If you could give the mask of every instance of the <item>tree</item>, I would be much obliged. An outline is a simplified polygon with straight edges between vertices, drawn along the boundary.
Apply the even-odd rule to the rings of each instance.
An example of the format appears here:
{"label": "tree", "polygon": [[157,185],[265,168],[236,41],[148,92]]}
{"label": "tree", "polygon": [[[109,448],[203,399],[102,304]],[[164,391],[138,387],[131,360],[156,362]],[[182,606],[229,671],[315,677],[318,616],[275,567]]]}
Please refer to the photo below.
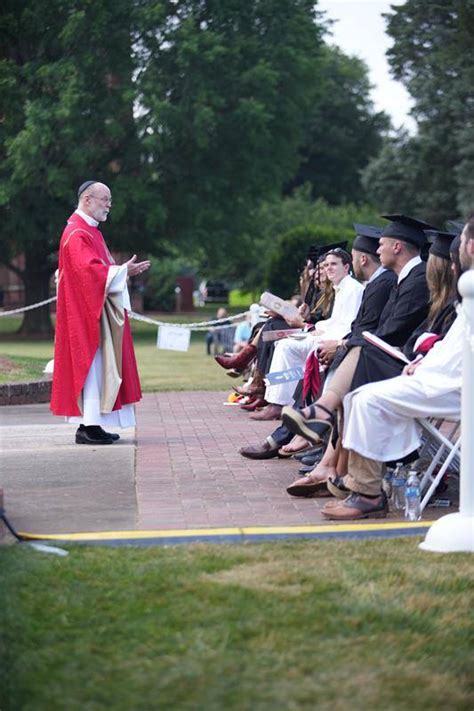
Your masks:
{"label": "tree", "polygon": [[437,223],[472,209],[472,190],[474,186],[474,154],[473,150],[474,124],[474,64],[472,60],[472,38],[474,34],[474,0],[436,0],[429,3],[429,13],[425,3],[408,0],[404,4],[392,8],[393,12],[388,17],[388,32],[395,42],[388,55],[394,76],[405,84],[416,102],[412,112],[418,123],[418,134],[410,138],[406,137],[390,142],[374,163],[369,166],[364,181],[372,199],[377,196],[385,206],[393,202],[393,167],[400,172],[405,166],[405,174],[398,189],[400,200],[395,211],[407,211],[406,204],[417,214]]}
{"label": "tree", "polygon": [[382,112],[375,112],[370,97],[370,86],[367,67],[359,58],[347,56],[337,48],[325,47],[322,55],[321,68],[318,74],[315,97],[308,116],[305,141],[300,150],[301,161],[297,173],[284,190],[289,193],[296,187],[307,183],[311,184],[313,198],[322,197],[331,204],[340,204],[346,202],[359,202],[366,198],[361,181],[361,171],[381,150],[383,137],[390,125],[387,115]]}
{"label": "tree", "polygon": [[[48,298],[49,277],[56,267],[56,251],[64,222],[72,207],[74,186],[91,177],[113,185],[118,207],[114,215],[113,234],[120,235],[139,217],[134,211],[136,177],[142,172],[133,117],[132,64],[129,0],[103,0],[99,2],[65,3],[55,0],[6,0],[2,17],[2,53],[0,67],[0,84],[2,97],[0,131],[0,227],[3,247],[0,259],[23,278],[28,304]],[[24,333],[48,333],[51,329],[48,307],[26,313],[22,329]],[[25,254],[25,269],[21,272],[11,264],[11,258],[18,253]]]}
{"label": "tree", "polygon": [[[2,103],[0,110],[0,232],[4,246],[0,258],[11,267],[11,256],[24,251],[26,263],[22,274],[29,304],[47,297],[49,277],[56,265],[56,252],[65,217],[71,209],[72,187],[91,177],[110,184],[114,198],[114,211],[106,233],[111,246],[153,252],[165,251],[170,242],[212,264],[222,260],[257,201],[286,181],[297,166],[297,148],[302,139],[303,121],[311,101],[311,78],[316,71],[322,32],[311,0],[192,0],[153,2],[146,0],[84,0],[80,3],[57,0],[5,0],[1,27],[3,39],[0,72]],[[48,308],[25,315],[23,332],[47,332],[50,328]]]}
{"label": "tree", "polygon": [[[296,268],[303,262],[309,246],[313,243],[310,231],[315,226],[324,230],[327,228],[334,233],[354,235],[353,228],[354,223],[381,224],[380,213],[371,206],[350,204],[335,206],[330,205],[323,199],[313,200],[311,196],[311,184],[296,189],[291,196],[274,195],[269,199],[261,202],[257,209],[251,213],[250,228],[236,242],[240,253],[234,257],[230,251],[228,261],[218,276],[230,278],[241,284],[244,289],[255,291],[268,286],[269,264],[273,262],[275,252],[279,251],[280,236],[295,230],[301,230],[299,234],[307,235],[307,241],[295,243],[295,254],[296,266],[292,265],[290,279],[294,278]],[[278,268],[284,271],[284,261],[279,264]],[[346,238],[339,237],[335,241]]]}
{"label": "tree", "polygon": [[[199,250],[209,271],[224,262],[238,235],[247,224],[250,211],[271,192],[280,188],[298,166],[297,150],[302,141],[306,115],[311,105],[323,34],[312,0],[189,0],[169,5],[158,36],[154,31],[143,32],[138,45],[142,68],[136,79],[141,107],[140,126],[151,161],[156,168],[156,190],[166,208],[166,233],[188,249]],[[158,9],[144,6],[142,26],[154,27]]]}

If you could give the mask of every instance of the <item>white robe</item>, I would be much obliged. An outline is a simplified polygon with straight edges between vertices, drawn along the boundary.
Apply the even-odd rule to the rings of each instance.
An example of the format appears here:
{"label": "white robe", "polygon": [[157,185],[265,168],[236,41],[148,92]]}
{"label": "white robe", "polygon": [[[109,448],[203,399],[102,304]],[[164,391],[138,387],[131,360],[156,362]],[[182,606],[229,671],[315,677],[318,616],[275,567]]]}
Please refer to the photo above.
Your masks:
{"label": "white robe", "polygon": [[461,400],[463,334],[463,316],[459,314],[442,341],[437,342],[425,357],[412,376],[403,375],[387,380],[367,384],[348,394],[344,400],[345,426],[343,438],[344,447],[368,458],[379,461],[397,461],[418,448],[421,443],[421,428],[415,418],[438,417],[460,420]]}
{"label": "white robe", "polygon": [[[96,425],[105,428],[125,428],[135,426],[135,412],[133,404],[126,404],[121,409],[106,413],[101,413],[100,409],[102,382],[102,350],[99,345],[93,360],[84,384],[83,393],[83,416],[66,417],[67,423],[81,424],[88,426]],[[108,273],[113,275],[106,293],[121,293],[123,306],[127,311],[131,310],[130,300],[127,285],[127,264],[121,266],[111,265]],[[98,223],[81,211],[81,216],[90,224],[97,226]]]}
{"label": "white robe", "polygon": [[[302,341],[297,341],[290,338],[281,340],[276,343],[269,373],[279,372],[300,366],[304,366],[306,359],[319,345],[324,340],[339,340],[349,333],[351,325],[358,312],[362,298],[364,287],[358,281],[347,275],[335,289],[335,297],[333,311],[329,319],[317,322],[315,329]],[[264,398],[270,403],[282,405],[289,405],[293,403],[293,395],[296,385],[294,381],[267,386]]]}

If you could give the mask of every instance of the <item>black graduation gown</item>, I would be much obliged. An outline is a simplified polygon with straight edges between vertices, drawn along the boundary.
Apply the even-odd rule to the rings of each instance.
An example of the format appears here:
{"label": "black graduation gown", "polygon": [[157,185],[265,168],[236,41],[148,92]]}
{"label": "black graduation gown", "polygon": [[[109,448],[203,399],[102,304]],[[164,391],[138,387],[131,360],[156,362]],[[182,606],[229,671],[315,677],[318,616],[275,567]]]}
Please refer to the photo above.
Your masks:
{"label": "black graduation gown", "polygon": [[[429,292],[425,278],[426,264],[422,263],[413,268],[404,280],[394,287],[386,306],[382,314],[379,326],[374,333],[391,345],[402,348],[416,329],[424,323],[429,311]],[[359,359],[351,386],[351,391],[366,383],[384,380],[399,375],[403,368],[403,363],[385,353],[378,348],[363,341]]]}
{"label": "black graduation gown", "polygon": [[337,349],[336,354],[330,366],[330,370],[337,368],[345,357],[350,347],[354,345],[359,345],[361,339],[365,344],[365,339],[362,338],[362,331],[367,331],[373,332],[377,329],[381,315],[388,300],[393,287],[396,284],[397,278],[394,272],[390,270],[385,270],[375,279],[367,284],[364,290],[361,303],[356,317],[352,323],[350,333],[345,337],[346,345]]}
{"label": "black graduation gown", "polygon": [[[404,363],[375,347],[368,344],[367,350],[364,347],[364,357],[363,361],[366,368],[365,372],[359,371],[359,377],[363,376],[369,379],[364,382],[374,382],[391,378],[400,375],[404,367]],[[443,339],[456,317],[455,303],[454,299],[446,304],[430,325],[426,320],[416,329],[410,337],[402,350],[404,354],[410,361],[414,359],[416,354],[413,350],[414,345],[419,336],[428,331],[437,335]],[[356,372],[357,375],[361,361],[360,360]],[[352,390],[356,387],[353,380],[353,385]]]}
{"label": "black graduation gown", "polygon": [[[395,283],[380,317],[379,324],[375,332],[376,335],[391,345],[402,348],[412,333],[428,316],[430,296],[426,280],[426,264],[422,262],[414,267],[404,279],[399,284]],[[364,346],[368,343],[362,337],[352,344]]]}
{"label": "black graduation gown", "polygon": [[428,332],[438,335],[443,339],[456,317],[456,308],[457,300],[454,298],[447,302],[430,324],[427,319],[414,331],[406,343],[403,349],[404,354],[410,361],[414,359],[416,355],[413,349],[417,340],[423,333]]}

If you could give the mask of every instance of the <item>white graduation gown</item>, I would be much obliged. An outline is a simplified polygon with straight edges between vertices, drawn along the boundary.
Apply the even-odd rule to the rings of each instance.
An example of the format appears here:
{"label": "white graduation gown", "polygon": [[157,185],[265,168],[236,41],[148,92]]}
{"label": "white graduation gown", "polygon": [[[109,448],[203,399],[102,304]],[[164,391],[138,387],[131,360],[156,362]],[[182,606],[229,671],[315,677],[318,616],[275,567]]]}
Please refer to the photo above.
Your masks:
{"label": "white graduation gown", "polygon": [[[302,341],[297,341],[290,338],[281,340],[276,343],[270,369],[271,373],[284,371],[298,366],[303,367],[309,354],[315,350],[323,340],[339,340],[349,333],[352,322],[356,316],[360,306],[364,289],[363,285],[351,277],[346,275],[335,289],[335,297],[333,311],[329,319],[317,322],[315,330]],[[270,403],[282,405],[289,405],[293,403],[293,395],[296,385],[295,380],[290,382],[267,386],[265,393],[265,399]]]}
{"label": "white graduation gown", "polygon": [[434,345],[412,376],[403,375],[387,380],[367,384],[348,394],[344,400],[345,426],[343,438],[344,447],[368,458],[379,461],[397,461],[418,448],[421,443],[421,428],[414,418],[439,417],[460,419],[461,401],[463,332],[464,316],[458,315],[445,337]]}

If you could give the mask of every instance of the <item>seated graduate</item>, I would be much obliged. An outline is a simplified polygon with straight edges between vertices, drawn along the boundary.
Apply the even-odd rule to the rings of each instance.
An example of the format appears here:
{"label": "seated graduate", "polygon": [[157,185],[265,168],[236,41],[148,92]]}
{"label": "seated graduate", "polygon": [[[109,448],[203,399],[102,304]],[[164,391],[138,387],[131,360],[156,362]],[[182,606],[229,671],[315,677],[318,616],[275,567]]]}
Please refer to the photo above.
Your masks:
{"label": "seated graduate", "polygon": [[[461,270],[456,266],[459,262],[459,239],[453,234],[438,232],[434,236],[427,264],[427,278],[431,300],[430,312],[426,320],[409,338],[403,350],[406,356],[416,359],[405,368],[408,373],[415,369],[420,360],[438,340],[442,339],[452,324],[456,315],[455,307],[456,299],[456,283]],[[297,496],[314,496],[325,492],[324,484],[329,477],[346,473],[347,465],[346,451],[334,448],[330,441],[321,460],[313,470],[304,477],[297,480],[287,489],[288,493]],[[319,441],[323,429],[327,435],[328,421],[322,424],[320,417],[315,424],[310,417],[316,413],[309,407],[298,413],[291,413],[291,422],[287,423],[290,430],[306,436],[312,444]],[[405,366],[404,362],[380,351],[381,355],[375,377],[374,370],[374,381],[384,380],[401,374]],[[316,403],[324,405],[324,394]]]}
{"label": "seated graduate", "polygon": [[[333,310],[330,319],[316,322],[314,330],[310,331],[307,338],[303,340],[297,340],[287,339],[277,342],[269,373],[285,371],[297,367],[303,367],[308,356],[314,350],[325,340],[340,339],[350,330],[350,326],[358,311],[362,298],[364,287],[350,275],[352,264],[351,255],[341,248],[337,248],[326,253],[326,275],[333,284],[335,291],[335,298]],[[294,382],[284,382],[267,386],[265,393],[265,398],[269,404],[260,412],[252,415],[252,419],[265,420],[279,419],[282,407],[286,404],[293,402]]]}
{"label": "seated graduate", "polygon": [[[426,277],[426,264],[421,260],[420,251],[427,241],[424,230],[433,228],[428,224],[412,218],[400,215],[390,215],[383,218],[393,220],[383,231],[379,241],[378,253],[382,266],[393,270],[397,276],[397,281],[393,286],[386,304],[382,312],[375,334],[393,346],[402,347],[415,329],[421,324],[428,315],[430,298]],[[344,358],[325,387],[323,394],[312,407],[309,417],[315,436],[319,431],[323,435],[334,426],[334,414],[341,405],[344,397],[351,389],[355,374],[363,373],[364,365],[374,351],[380,350],[367,342],[360,334],[351,340]],[[283,421],[289,428],[302,423],[304,417],[291,408],[285,408],[282,417]],[[371,377],[366,368],[367,377]]]}
{"label": "seated graduate", "polygon": [[[238,356],[217,356],[215,361],[225,369],[243,372],[256,359],[256,369],[250,390],[245,390],[245,394],[256,395],[263,395],[264,391],[263,379],[270,366],[276,341],[264,340],[263,334],[270,331],[283,331],[296,327],[300,328],[305,322],[314,323],[315,319],[322,320],[329,318],[332,311],[334,300],[334,292],[331,284],[326,277],[323,257],[329,249],[338,247],[339,243],[335,245],[325,245],[315,252],[313,247],[302,273],[303,277],[302,288],[306,290],[304,303],[298,308],[303,319],[295,325],[291,324],[278,314],[271,314],[264,324],[253,335],[248,345],[239,352]],[[320,259],[314,269],[313,259]]]}
{"label": "seated graduate", "polygon": [[[355,224],[356,237],[352,249],[352,257],[355,276],[362,282],[366,283],[360,307],[348,333],[344,335],[344,339],[334,340],[325,340],[320,344],[318,352],[325,351],[328,361],[332,358],[333,364],[340,364],[349,350],[353,341],[357,342],[363,330],[376,330],[382,313],[397,279],[394,272],[382,266],[377,252],[381,233],[381,229],[368,225]],[[290,441],[294,436],[284,424],[278,428],[260,445],[249,446],[241,449],[240,453],[245,457],[257,459],[265,459],[287,454],[289,450],[294,452],[307,447],[307,443],[298,445]]]}
{"label": "seated graduate", "polygon": [[[303,328],[308,324],[313,324],[331,317],[334,304],[335,292],[331,281],[327,278],[325,266],[325,258],[328,253],[338,249],[346,250],[347,241],[331,244],[311,247],[308,253],[307,265],[300,276],[300,287],[304,295],[299,317],[287,321],[291,328]],[[306,288],[310,276],[309,284]]]}
{"label": "seated graduate", "polygon": [[[382,382],[366,384],[348,395],[344,400],[345,420],[343,444],[349,451],[348,474],[343,478],[328,481],[328,487],[338,500],[329,502],[321,511],[326,518],[338,520],[351,520],[370,517],[385,517],[388,509],[387,499],[382,489],[382,480],[386,461],[400,461],[419,447],[421,442],[421,428],[417,423],[417,418],[434,417],[459,419],[461,412],[462,358],[465,316],[459,313],[442,341],[438,341],[410,374],[406,373]],[[461,236],[460,258],[463,270],[474,269],[474,215],[466,223]]]}
{"label": "seated graduate", "polygon": [[[416,357],[422,357],[437,340],[442,339],[455,319],[456,283],[460,273],[453,271],[454,262],[451,258],[451,245],[456,237],[455,233],[444,232],[437,230],[427,230],[426,234],[432,241],[429,251],[426,269],[426,276],[430,297],[430,309],[426,318],[413,332],[403,346],[402,352],[410,361]],[[351,386],[352,390],[367,382],[385,379],[400,374],[403,368],[403,363],[376,347],[370,346],[364,352],[364,358],[360,359]]]}

